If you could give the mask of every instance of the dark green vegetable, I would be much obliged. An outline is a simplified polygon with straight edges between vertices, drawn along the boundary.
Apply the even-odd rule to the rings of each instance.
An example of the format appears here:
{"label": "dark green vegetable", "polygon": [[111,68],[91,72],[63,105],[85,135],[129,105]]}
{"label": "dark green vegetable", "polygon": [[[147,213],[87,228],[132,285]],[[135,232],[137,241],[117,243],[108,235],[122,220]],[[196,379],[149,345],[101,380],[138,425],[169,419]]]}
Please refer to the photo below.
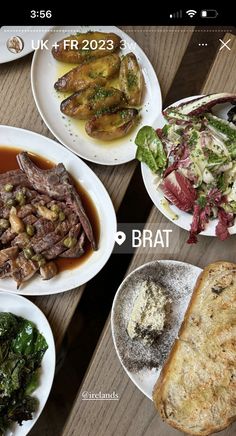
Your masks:
{"label": "dark green vegetable", "polygon": [[209,125],[213,127],[218,131],[227,137],[227,139],[231,140],[232,141],[236,141],[236,127],[232,124],[231,124],[227,121],[210,114],[207,114],[207,117]]}
{"label": "dark green vegetable", "polygon": [[205,195],[200,195],[197,201],[197,202],[201,208],[204,208],[205,207],[207,203],[207,199]]}
{"label": "dark green vegetable", "polygon": [[156,132],[152,127],[148,126],[143,126],[139,131],[137,135],[134,143],[138,146],[136,154],[136,158],[141,161],[146,163],[150,169],[154,172],[156,172],[165,168],[167,162],[167,158],[161,141],[158,136]]}
{"label": "dark green vegetable", "polygon": [[0,315],[0,434],[2,434],[15,422],[21,424],[24,420],[29,420],[33,418],[33,413],[37,410],[38,402],[36,398],[30,396],[39,384],[39,370],[43,356],[48,347],[45,339],[39,332],[35,325],[30,321],[6,312],[1,312]]}

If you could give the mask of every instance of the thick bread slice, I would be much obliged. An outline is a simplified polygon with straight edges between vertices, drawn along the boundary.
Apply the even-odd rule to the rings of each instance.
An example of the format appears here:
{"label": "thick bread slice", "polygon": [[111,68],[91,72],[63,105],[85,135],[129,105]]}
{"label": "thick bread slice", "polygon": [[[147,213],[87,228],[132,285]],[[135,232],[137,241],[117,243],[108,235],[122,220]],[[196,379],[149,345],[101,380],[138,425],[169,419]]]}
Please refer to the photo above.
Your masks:
{"label": "thick bread slice", "polygon": [[179,332],[179,337],[174,344],[153,391],[153,399],[156,406],[163,419],[172,426],[188,434],[200,436],[205,436],[224,429],[236,419],[236,264],[224,262],[216,262],[205,268],[198,279],[182,325]]}

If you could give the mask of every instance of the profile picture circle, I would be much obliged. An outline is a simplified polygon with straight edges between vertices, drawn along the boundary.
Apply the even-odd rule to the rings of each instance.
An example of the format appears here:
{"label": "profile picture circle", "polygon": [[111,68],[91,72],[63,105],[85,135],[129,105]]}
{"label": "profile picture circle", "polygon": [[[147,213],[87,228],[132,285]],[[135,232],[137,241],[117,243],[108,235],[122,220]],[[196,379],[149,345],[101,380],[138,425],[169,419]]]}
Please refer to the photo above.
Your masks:
{"label": "profile picture circle", "polygon": [[17,54],[21,52],[22,51],[24,47],[24,43],[22,39],[18,36],[13,36],[8,39],[6,44],[8,49],[11,53]]}

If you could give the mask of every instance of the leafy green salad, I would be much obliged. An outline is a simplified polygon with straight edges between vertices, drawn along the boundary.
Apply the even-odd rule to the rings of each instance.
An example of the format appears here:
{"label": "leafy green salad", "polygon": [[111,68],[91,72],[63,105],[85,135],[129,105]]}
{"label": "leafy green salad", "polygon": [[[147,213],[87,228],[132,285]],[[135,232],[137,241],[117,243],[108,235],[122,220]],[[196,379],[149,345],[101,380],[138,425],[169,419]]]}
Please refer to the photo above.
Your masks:
{"label": "leafy green salad", "polygon": [[232,106],[228,114],[228,120],[220,118],[210,111],[213,106],[220,103],[236,103],[236,94],[223,93],[221,94],[211,94],[183,103],[176,107],[170,107],[163,113],[167,121],[163,128],[155,130],[149,126],[144,126],[138,133],[135,141],[137,148],[136,158],[145,163],[154,173],[159,175],[160,187],[166,199],[183,211],[191,213],[193,217],[188,242],[193,243],[197,242],[196,235],[204,231],[210,219],[218,219],[215,230],[216,235],[223,241],[230,235],[229,228],[235,224],[236,210],[236,107]]}
{"label": "leafy green salad", "polygon": [[15,422],[21,425],[23,421],[29,420],[33,419],[33,413],[37,410],[38,404],[38,400],[31,395],[38,386],[39,381],[41,361],[48,347],[46,340],[31,321],[25,319],[6,312],[0,312],[0,435],[3,435],[6,430]]}

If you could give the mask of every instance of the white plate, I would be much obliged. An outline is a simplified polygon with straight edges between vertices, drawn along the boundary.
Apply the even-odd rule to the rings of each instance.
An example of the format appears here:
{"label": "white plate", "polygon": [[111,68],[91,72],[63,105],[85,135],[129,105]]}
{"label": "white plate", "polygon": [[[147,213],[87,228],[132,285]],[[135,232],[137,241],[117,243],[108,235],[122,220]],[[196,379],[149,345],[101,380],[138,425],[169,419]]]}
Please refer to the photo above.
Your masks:
{"label": "white plate", "polygon": [[[0,64],[6,62],[13,61],[22,57],[23,57],[32,52],[37,45],[37,41],[43,38],[48,31],[53,28],[50,26],[4,26],[0,28]],[[12,53],[7,47],[7,42],[10,38],[15,36],[20,38],[23,42],[23,50],[18,53]]]}
{"label": "white plate", "polygon": [[23,436],[27,435],[39,417],[45,405],[50,392],[54,376],[55,368],[55,347],[53,335],[49,324],[45,316],[35,304],[23,297],[3,292],[0,292],[0,312],[10,312],[15,315],[20,316],[33,322],[46,339],[48,346],[48,348],[43,358],[42,362],[39,387],[31,394],[39,400],[39,407],[32,420],[23,422],[22,426],[15,424],[12,429],[7,431],[5,436]]}
{"label": "white plate", "polygon": [[[51,48],[54,43],[73,33],[80,32],[86,32],[89,30],[97,30],[105,32],[113,32],[117,34],[125,41],[127,45],[126,49],[121,49],[120,54],[125,54],[131,51],[135,53],[142,68],[145,82],[145,88],[141,118],[141,125],[152,125],[161,111],[162,103],[160,88],[159,83],[152,65],[143,51],[129,36],[118,28],[113,26],[77,26],[74,28],[64,26],[56,28],[54,32],[49,32],[45,37],[48,41],[49,50],[39,50],[35,52],[32,64],[31,76],[32,88],[35,101],[42,118],[55,137],[67,147],[80,156],[85,159],[97,163],[107,165],[115,165],[124,163],[134,159],[136,151],[134,140],[140,125],[133,129],[131,133],[124,137],[111,143],[102,142],[92,138],[87,135],[83,127],[78,128],[78,122],[75,121],[68,117],[64,117],[60,110],[60,103],[65,97],[54,90],[54,84],[58,77],[66,72],[60,73],[60,67],[61,63],[55,60],[51,53]],[[73,67],[68,64],[67,72]]]}
{"label": "white plate", "polygon": [[[195,284],[198,277],[202,270],[198,267],[187,263],[170,260],[157,260],[143,265],[131,272],[124,280],[119,287],[113,302],[111,318],[112,335],[116,351],[119,359],[126,372],[135,385],[149,398],[152,399],[152,390],[158,378],[163,364],[177,335],[186,310]],[[137,286],[138,282],[146,279],[150,279],[163,287],[172,300],[171,307],[171,314],[167,321],[166,327],[163,334],[160,337],[160,343],[154,347],[143,346],[139,341],[131,341],[126,330],[133,304],[138,294],[138,290]],[[161,360],[159,365],[152,369],[146,368],[141,369],[143,358],[146,362],[154,359],[158,359],[158,354]],[[135,361],[138,369],[138,371],[132,370]]]}
{"label": "white plate", "polygon": [[72,289],[85,283],[94,277],[102,268],[108,260],[113,249],[115,239],[116,227],[116,218],[115,211],[109,196],[102,183],[89,167],[84,162],[61,145],[52,140],[32,132],[22,129],[5,126],[0,126],[0,144],[9,147],[18,147],[23,150],[30,151],[56,163],[63,162],[66,168],[88,193],[93,202],[96,207],[100,225],[100,236],[98,250],[93,252],[88,258],[75,269],[64,271],[48,281],[44,281],[38,276],[33,277],[31,280],[22,285],[17,292],[15,282],[11,279],[0,279],[0,290],[4,290],[24,295],[44,295],[53,294],[66,291]]}
{"label": "white plate", "polygon": [[[178,226],[184,229],[189,231],[192,221],[193,215],[189,213],[180,210],[174,205],[170,205],[171,210],[180,217],[176,220],[171,219],[165,208],[162,206],[161,201],[164,197],[162,190],[158,187],[157,189],[155,181],[157,177],[150,169],[145,163],[141,163],[141,167],[142,175],[146,189],[148,193],[154,204],[164,216]],[[216,105],[213,109],[214,114],[222,118],[227,119],[227,113],[232,105],[227,103],[223,104]],[[216,219],[210,221],[206,226],[205,230],[198,235],[215,236],[215,228],[217,224],[218,220]],[[155,129],[163,127],[167,122],[161,113],[158,119],[153,125]],[[172,104],[171,106],[177,106],[181,103],[191,100],[201,96],[199,95],[182,99]],[[230,234],[236,234],[236,224],[228,229]]]}

